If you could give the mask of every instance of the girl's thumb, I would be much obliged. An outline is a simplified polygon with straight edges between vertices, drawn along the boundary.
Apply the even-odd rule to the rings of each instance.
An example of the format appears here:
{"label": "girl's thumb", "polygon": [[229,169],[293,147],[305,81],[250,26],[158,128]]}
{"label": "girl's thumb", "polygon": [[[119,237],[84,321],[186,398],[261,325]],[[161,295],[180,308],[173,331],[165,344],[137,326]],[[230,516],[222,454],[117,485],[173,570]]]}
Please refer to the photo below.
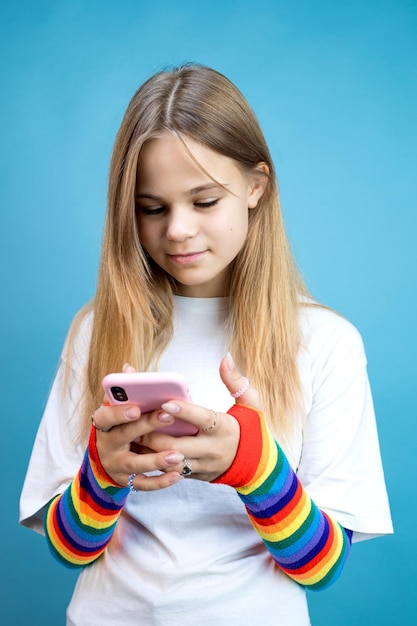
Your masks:
{"label": "girl's thumb", "polygon": [[247,404],[256,408],[261,408],[260,398],[258,393],[250,384],[248,378],[241,374],[235,365],[231,354],[229,352],[222,360],[220,366],[220,375],[223,382],[236,403]]}

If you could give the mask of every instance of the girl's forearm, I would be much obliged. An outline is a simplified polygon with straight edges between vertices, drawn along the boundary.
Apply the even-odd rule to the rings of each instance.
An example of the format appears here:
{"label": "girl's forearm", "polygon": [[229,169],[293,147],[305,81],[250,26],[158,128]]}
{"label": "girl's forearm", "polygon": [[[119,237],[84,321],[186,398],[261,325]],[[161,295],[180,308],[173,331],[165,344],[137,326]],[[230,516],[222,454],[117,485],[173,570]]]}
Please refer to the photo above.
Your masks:
{"label": "girl's forearm", "polygon": [[50,503],[45,516],[45,530],[49,545],[55,557],[69,567],[82,567],[94,561],[103,553],[112,537],[116,523],[129,493],[129,489],[121,487],[113,482],[106,473],[100,462],[97,452],[95,440],[95,427],[91,431],[88,447],[81,467],[77,475],[64,493],[59,495]]}
{"label": "girl's forearm", "polygon": [[316,506],[303,487],[289,464],[287,457],[273,437],[262,414],[250,407],[235,404],[229,411],[240,423],[241,436],[237,455],[230,469],[214,482],[233,486],[244,503],[251,522],[278,566],[289,576],[301,585],[314,589],[323,589],[335,581],[341,572],[349,553],[352,533]]}

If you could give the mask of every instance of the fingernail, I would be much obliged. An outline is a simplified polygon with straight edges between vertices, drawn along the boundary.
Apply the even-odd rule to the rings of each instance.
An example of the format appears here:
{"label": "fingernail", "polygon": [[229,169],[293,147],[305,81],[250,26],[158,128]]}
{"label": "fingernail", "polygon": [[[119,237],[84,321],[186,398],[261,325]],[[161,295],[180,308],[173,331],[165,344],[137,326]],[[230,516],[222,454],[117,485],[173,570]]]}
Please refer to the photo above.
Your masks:
{"label": "fingernail", "polygon": [[163,423],[169,423],[173,421],[173,419],[172,415],[169,414],[164,412],[165,413],[160,413],[158,416],[159,421],[160,421]]}
{"label": "fingernail", "polygon": [[233,370],[234,368],[235,367],[233,358],[230,352],[228,352],[226,356],[227,356],[227,361],[229,369],[229,370]]}
{"label": "fingernail", "polygon": [[177,413],[180,411],[180,407],[177,404],[168,402],[161,405],[161,408],[170,413]]}
{"label": "fingernail", "polygon": [[178,482],[183,479],[183,476],[179,475],[181,474],[172,473],[168,473],[170,474],[169,479],[169,484],[172,485],[176,484]]}
{"label": "fingernail", "polygon": [[131,363],[127,362],[123,365],[122,370],[124,372],[126,368],[130,366],[130,364]]}
{"label": "fingernail", "polygon": [[136,419],[140,417],[140,412],[138,408],[136,407],[130,407],[125,410],[124,414],[127,419]]}
{"label": "fingernail", "polygon": [[178,452],[171,452],[165,457],[165,461],[170,464],[176,464],[182,462],[184,459],[184,455]]}

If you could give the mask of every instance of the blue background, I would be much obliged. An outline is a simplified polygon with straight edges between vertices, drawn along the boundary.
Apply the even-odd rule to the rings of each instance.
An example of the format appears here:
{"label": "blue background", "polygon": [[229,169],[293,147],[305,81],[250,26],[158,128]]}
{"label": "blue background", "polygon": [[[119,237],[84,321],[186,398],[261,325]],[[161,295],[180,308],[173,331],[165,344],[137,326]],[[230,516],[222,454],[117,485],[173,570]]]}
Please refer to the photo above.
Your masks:
{"label": "blue background", "polygon": [[166,65],[192,60],[211,65],[229,76],[245,94],[260,119],[277,167],[286,223],[301,269],[314,295],[349,318],[359,329],[365,341],[396,535],[356,546],[342,579],[325,593],[309,594],[313,625],[414,625],[417,619],[415,518],[416,514],[416,288],[417,2],[356,0],[348,2],[287,0],[209,2],[154,0],[148,2],[121,0],[2,2],[0,11],[1,71],[1,289],[1,381],[2,413],[0,469],[2,478],[1,538],[4,581],[0,589],[2,624],[62,624],[76,574],[52,561],[43,538],[18,526],[18,500],[33,440],[67,329],[73,315],[94,293],[104,214],[109,157],[114,137],[129,99],[143,79]]}

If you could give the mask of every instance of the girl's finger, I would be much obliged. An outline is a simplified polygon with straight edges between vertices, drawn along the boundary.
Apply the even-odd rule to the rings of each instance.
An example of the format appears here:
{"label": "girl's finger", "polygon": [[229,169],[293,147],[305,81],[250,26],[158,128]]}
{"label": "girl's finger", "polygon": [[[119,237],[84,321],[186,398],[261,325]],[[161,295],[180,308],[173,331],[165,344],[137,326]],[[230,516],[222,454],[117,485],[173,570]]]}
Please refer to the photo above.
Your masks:
{"label": "girl's finger", "polygon": [[91,417],[93,425],[95,426],[97,431],[108,433],[116,426],[138,420],[141,416],[140,408],[134,405],[124,406],[112,406],[107,402],[103,402],[93,413]]}
{"label": "girl's finger", "polygon": [[[131,491],[136,490],[153,490],[171,486],[180,480],[182,476],[178,471],[175,471],[178,466],[181,467],[184,460],[184,455],[180,452],[173,450],[157,453],[152,453],[140,455],[132,454],[125,456],[123,461],[124,471],[113,472],[113,477],[118,484],[130,487]],[[164,472],[161,475],[145,476],[146,472],[154,472],[156,471]],[[117,459],[113,460],[116,464]]]}
{"label": "girl's finger", "polygon": [[169,472],[163,473],[157,476],[147,476],[143,474],[136,474],[130,475],[128,479],[130,491],[134,493],[142,491],[154,491],[166,488],[172,486],[184,478],[183,476],[177,472]]}
{"label": "girl's finger", "polygon": [[202,431],[208,431],[214,429],[219,419],[218,413],[214,410],[205,408],[191,403],[176,401],[170,401],[162,405],[163,412],[161,418],[165,415],[175,418],[180,418],[185,421],[194,425]]}
{"label": "girl's finger", "polygon": [[226,386],[236,403],[245,404],[261,409],[262,407],[259,394],[251,385],[249,379],[242,375],[236,367],[233,360],[232,356],[229,352],[222,360],[220,366],[220,375],[223,382]]}
{"label": "girl's finger", "polygon": [[129,364],[130,363],[126,363],[123,365],[122,372],[125,373],[135,373],[137,372],[136,368]]}

